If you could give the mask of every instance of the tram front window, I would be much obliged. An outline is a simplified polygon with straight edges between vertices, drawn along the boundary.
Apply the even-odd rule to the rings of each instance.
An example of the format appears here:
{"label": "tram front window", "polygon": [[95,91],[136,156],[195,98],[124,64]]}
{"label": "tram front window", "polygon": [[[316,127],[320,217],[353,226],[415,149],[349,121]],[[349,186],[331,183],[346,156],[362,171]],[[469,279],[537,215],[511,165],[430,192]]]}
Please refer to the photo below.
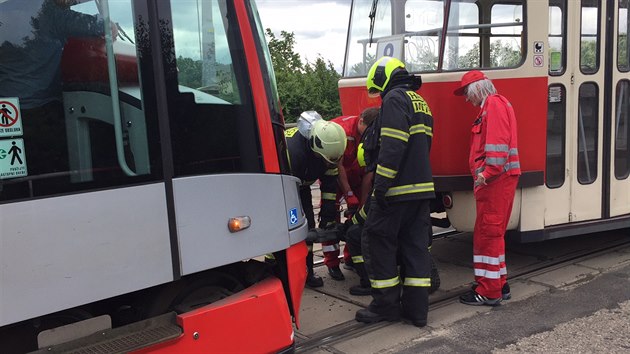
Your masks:
{"label": "tram front window", "polygon": [[0,124],[0,201],[56,195],[61,193],[122,185],[146,180],[155,169],[151,162],[149,150],[151,140],[156,140],[148,131],[144,112],[138,71],[131,1],[114,1],[14,0],[0,1],[0,105],[3,109]]}

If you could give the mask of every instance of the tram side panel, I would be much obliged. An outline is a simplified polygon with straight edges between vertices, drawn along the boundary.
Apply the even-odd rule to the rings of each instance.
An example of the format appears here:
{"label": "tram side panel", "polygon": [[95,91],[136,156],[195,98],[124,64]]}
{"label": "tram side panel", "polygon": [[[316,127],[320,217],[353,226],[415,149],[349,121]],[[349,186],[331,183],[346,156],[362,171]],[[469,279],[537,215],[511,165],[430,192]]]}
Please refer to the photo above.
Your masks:
{"label": "tram side panel", "polygon": [[[248,351],[263,352],[290,349],[294,342],[292,322],[299,323],[298,312],[305,279],[306,221],[299,200],[299,180],[291,176],[281,161],[286,155],[282,131],[275,132],[271,120],[278,116],[269,102],[277,102],[268,83],[272,68],[261,51],[267,50],[261,35],[254,3],[239,1],[230,4],[206,2],[199,10],[205,17],[204,26],[212,26],[213,14],[224,18],[213,25],[230,26],[203,43],[210,47],[226,44],[234,62],[226,65],[200,58],[186,71],[187,58],[179,57],[180,63],[173,62],[170,50],[154,50],[181,40],[172,28],[187,22],[183,19],[172,20],[168,2],[152,5],[137,1],[109,3],[97,4],[106,24],[110,13],[129,13],[136,17],[115,19],[126,38],[72,38],[67,41],[60,64],[63,81],[63,107],[56,123],[66,132],[64,139],[44,130],[24,137],[27,175],[1,180],[0,201],[0,261],[0,340],[6,353],[31,351],[43,346],[64,350],[76,349],[73,335],[87,335],[84,320],[106,317],[105,325],[91,330],[130,334],[135,322],[150,327],[156,317],[172,311],[176,314],[168,325],[180,334],[163,342],[144,343],[146,352],[160,349],[166,352]],[[58,171],[42,169],[32,144],[37,139],[63,145],[67,167]],[[230,70],[219,85],[200,86],[197,77],[215,78]],[[1,14],[45,16],[46,12],[13,11],[12,6]],[[90,12],[90,1],[79,1],[71,10]],[[268,252],[277,256],[274,265],[257,260]],[[54,330],[63,325],[73,336],[65,337]],[[37,6],[37,2],[19,2],[20,6]],[[259,87],[255,103],[250,88]],[[196,71],[204,65],[217,71]],[[138,345],[120,351],[141,349]],[[12,100],[27,102],[19,95]],[[214,34],[204,27],[196,30]]]}

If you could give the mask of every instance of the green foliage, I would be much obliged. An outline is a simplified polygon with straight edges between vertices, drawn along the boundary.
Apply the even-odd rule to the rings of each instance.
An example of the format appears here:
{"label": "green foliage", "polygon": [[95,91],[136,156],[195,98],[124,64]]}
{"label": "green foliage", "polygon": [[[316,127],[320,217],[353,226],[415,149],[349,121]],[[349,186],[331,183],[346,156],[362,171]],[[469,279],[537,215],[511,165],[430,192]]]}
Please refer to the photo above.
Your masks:
{"label": "green foliage", "polygon": [[328,120],[341,114],[341,110],[338,92],[337,83],[340,78],[340,74],[336,72],[332,63],[324,60],[321,56],[316,59],[314,63],[302,63],[300,56],[294,49],[295,43],[294,34],[285,31],[281,32],[280,38],[276,37],[270,29],[265,29],[277,82],[279,97],[286,122],[295,122],[300,113],[307,110],[315,110]]}
{"label": "green foliage", "polygon": [[190,58],[185,58],[181,56],[177,59],[178,79],[179,83],[188,87],[194,88],[198,88],[202,86],[201,82],[202,74],[202,62],[199,60],[196,61]]}
{"label": "green foliage", "polygon": [[[513,67],[518,65],[521,60],[521,54],[520,50],[500,40],[497,40],[490,44],[490,67]],[[480,67],[480,47],[479,43],[475,43],[473,47],[464,55],[458,58],[458,68],[473,68]]]}
{"label": "green foliage", "polygon": [[597,71],[597,66],[596,55],[598,52],[596,49],[597,41],[593,39],[587,40],[582,39],[581,43],[580,54],[580,67],[583,72],[591,73]]}

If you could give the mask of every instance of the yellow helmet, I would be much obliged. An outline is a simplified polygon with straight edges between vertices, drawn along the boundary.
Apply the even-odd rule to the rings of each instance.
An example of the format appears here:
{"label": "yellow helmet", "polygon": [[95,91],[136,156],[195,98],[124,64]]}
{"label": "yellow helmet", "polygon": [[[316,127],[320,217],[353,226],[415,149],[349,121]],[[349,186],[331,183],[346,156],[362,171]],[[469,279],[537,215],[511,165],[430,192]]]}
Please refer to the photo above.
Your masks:
{"label": "yellow helmet", "polygon": [[328,163],[335,164],[340,160],[344,153],[346,146],[346,134],[342,127],[337,123],[321,120],[317,120],[313,125],[310,134],[309,144],[312,150],[323,157]]}
{"label": "yellow helmet", "polygon": [[373,64],[368,73],[366,85],[369,93],[383,92],[394,73],[401,69],[405,69],[405,66],[403,62],[396,58],[385,56],[379,59]]}

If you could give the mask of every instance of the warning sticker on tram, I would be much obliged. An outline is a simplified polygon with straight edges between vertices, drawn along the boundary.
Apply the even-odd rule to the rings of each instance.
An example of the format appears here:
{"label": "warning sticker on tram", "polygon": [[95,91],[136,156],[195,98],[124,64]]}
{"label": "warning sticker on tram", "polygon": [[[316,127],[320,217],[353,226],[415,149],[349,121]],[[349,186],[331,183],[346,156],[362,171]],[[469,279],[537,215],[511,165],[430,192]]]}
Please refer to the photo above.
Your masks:
{"label": "warning sticker on tram", "polygon": [[23,139],[4,139],[0,141],[0,179],[6,179],[27,176],[27,169],[25,152]]}
{"label": "warning sticker on tram", "polygon": [[19,102],[18,98],[0,98],[0,137],[18,136],[22,135],[22,131],[21,114],[19,106]]}

